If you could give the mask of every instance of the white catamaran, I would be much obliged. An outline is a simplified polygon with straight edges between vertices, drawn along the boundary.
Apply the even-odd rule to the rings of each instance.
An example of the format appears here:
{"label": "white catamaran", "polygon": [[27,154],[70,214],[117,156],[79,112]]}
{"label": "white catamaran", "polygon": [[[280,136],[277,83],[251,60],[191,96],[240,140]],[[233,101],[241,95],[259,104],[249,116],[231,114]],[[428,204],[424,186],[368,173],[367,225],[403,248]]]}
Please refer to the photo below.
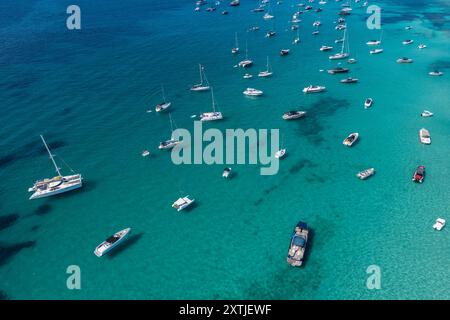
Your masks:
{"label": "white catamaran", "polygon": [[82,178],[81,174],[75,174],[66,176],[62,176],[60,169],[57,165],[51,152],[42,135],[40,135],[42,140],[58,175],[50,179],[47,179],[36,181],[33,187],[29,188],[28,191],[33,193],[29,199],[31,200],[50,196],[58,194],[77,189],[82,187]]}
{"label": "white catamaran", "polygon": [[190,90],[193,91],[206,91],[210,89],[210,87],[205,73],[204,68],[200,63],[199,65],[200,83],[198,84],[193,85]]}
{"label": "white catamaran", "polygon": [[214,97],[213,88],[212,86],[211,88],[212,106],[213,112],[206,112],[201,114],[200,116],[200,120],[203,121],[212,121],[219,120],[223,119],[223,116],[221,112],[216,111],[216,105]]}

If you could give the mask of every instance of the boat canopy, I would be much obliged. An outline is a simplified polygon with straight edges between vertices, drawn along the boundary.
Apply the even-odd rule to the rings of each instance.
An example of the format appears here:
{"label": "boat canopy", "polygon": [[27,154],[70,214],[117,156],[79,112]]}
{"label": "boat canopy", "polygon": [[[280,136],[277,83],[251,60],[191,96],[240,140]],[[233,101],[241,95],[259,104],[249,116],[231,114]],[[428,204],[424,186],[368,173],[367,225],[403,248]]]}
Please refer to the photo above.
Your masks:
{"label": "boat canopy", "polygon": [[306,242],[305,238],[301,236],[295,236],[294,235],[293,240],[294,245],[298,246],[303,247],[305,246]]}

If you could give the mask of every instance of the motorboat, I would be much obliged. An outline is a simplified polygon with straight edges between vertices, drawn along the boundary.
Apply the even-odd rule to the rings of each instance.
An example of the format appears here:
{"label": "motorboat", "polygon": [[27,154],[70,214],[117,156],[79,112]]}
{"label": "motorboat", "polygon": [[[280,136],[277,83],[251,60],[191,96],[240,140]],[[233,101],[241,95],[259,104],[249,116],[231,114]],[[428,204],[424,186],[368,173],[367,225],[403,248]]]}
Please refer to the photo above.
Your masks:
{"label": "motorboat", "polygon": [[253,75],[248,73],[244,74],[243,78],[245,79],[249,79],[253,77]]}
{"label": "motorboat", "polygon": [[425,110],[421,113],[421,117],[432,117],[433,115],[433,113],[427,110]]}
{"label": "motorboat", "polygon": [[383,52],[384,50],[382,48],[379,48],[371,50],[368,52],[371,54],[379,54]]}
{"label": "motorboat", "polygon": [[128,236],[131,230],[131,228],[127,228],[120,231],[109,237],[99,245],[95,248],[94,253],[97,257],[101,257],[102,256],[116,247],[125,240]]}
{"label": "motorboat", "polygon": [[232,1],[231,1],[229,5],[232,6],[239,6],[240,4],[240,0],[234,0]]}
{"label": "motorboat", "polygon": [[314,21],[313,24],[313,26],[318,27],[322,24],[321,23],[320,21]]}
{"label": "motorboat", "polygon": [[160,145],[158,147],[160,150],[165,149],[170,149],[174,147],[178,144],[180,143],[180,141],[172,138],[168,140],[160,142]]}
{"label": "motorboat", "polygon": [[73,190],[78,189],[82,187],[82,178],[81,174],[75,174],[63,176],[61,173],[60,169],[55,162],[54,157],[49,148],[43,136],[40,135],[42,141],[49,155],[51,161],[55,169],[57,176],[49,179],[45,179],[36,181],[33,186],[28,189],[28,192],[33,192],[29,199],[31,200],[36,199],[52,196],[58,194],[64,193]]}
{"label": "motorboat", "polygon": [[190,200],[189,195],[188,195],[184,197],[181,197],[172,204],[172,207],[176,209],[179,212],[185,209],[194,203],[195,199],[191,199]]}
{"label": "motorboat", "polygon": [[413,182],[422,183],[425,177],[425,166],[421,165],[419,166],[418,166],[413,175],[412,180]]}
{"label": "motorboat", "polygon": [[344,139],[343,144],[349,147],[350,147],[358,140],[359,134],[360,133],[351,133],[348,137]]}
{"label": "motorboat", "polygon": [[370,46],[375,46],[381,44],[381,41],[379,40],[370,40],[365,43]]}
{"label": "motorboat", "polygon": [[306,112],[304,111],[287,111],[289,112],[285,112],[282,117],[285,120],[291,120],[300,118],[304,116],[305,116]]}
{"label": "motorboat", "polygon": [[405,40],[401,43],[404,45],[408,45],[413,43],[414,41],[415,40],[408,39],[406,40]]}
{"label": "motorboat", "polygon": [[282,149],[278,150],[275,154],[275,158],[279,159],[284,157],[286,153],[286,149]]}
{"label": "motorboat", "polygon": [[335,67],[337,68],[327,70],[328,73],[330,74],[347,73],[349,72],[349,68],[339,67]]}
{"label": "motorboat", "polygon": [[356,83],[360,80],[356,78],[352,78],[350,77],[345,79],[340,80],[340,82],[346,84],[351,84]]}
{"label": "motorboat", "polygon": [[328,51],[333,49],[333,48],[332,46],[328,46],[324,45],[318,50],[323,51]]}
{"label": "motorboat", "polygon": [[263,19],[268,20],[275,18],[274,17],[274,16],[268,13],[265,13],[263,17]]}
{"label": "motorboat", "polygon": [[313,30],[312,35],[318,35],[320,33],[317,29],[316,31],[314,31]]}
{"label": "motorboat", "polygon": [[249,96],[259,96],[263,95],[263,91],[253,88],[248,88],[242,92],[244,93],[242,94]]}
{"label": "motorboat", "polygon": [[373,99],[371,98],[368,98],[365,100],[364,107],[367,109],[371,107],[373,103]]}
{"label": "motorboat", "polygon": [[398,59],[395,61],[398,63],[411,63],[414,61],[411,58],[403,57]]}
{"label": "motorboat", "polygon": [[239,67],[241,67],[245,68],[250,67],[253,63],[253,61],[248,59],[247,59],[240,61],[238,64]]}
{"label": "motorboat", "polygon": [[151,153],[147,150],[145,150],[142,152],[142,156],[145,157],[149,156],[150,154]]}
{"label": "motorboat", "polygon": [[421,130],[420,128],[419,134],[420,140],[422,144],[431,144],[431,139],[430,134],[428,130],[424,128],[422,128]]}
{"label": "motorboat", "polygon": [[424,44],[419,44],[418,49],[423,49],[428,47]]}
{"label": "motorboat", "polygon": [[433,71],[429,72],[429,75],[432,76],[442,76],[443,74],[443,72],[435,70],[436,71]]}
{"label": "motorboat", "polygon": [[437,218],[434,225],[433,226],[434,229],[438,231],[441,231],[444,226],[445,226],[446,222],[446,220],[442,218]]}
{"label": "motorboat", "polygon": [[231,53],[234,54],[235,54],[239,53],[240,49],[239,48],[238,37],[236,32],[235,35],[235,46],[231,49]]}
{"label": "motorboat", "polygon": [[302,91],[307,94],[310,93],[317,93],[322,92],[326,90],[326,87],[324,86],[313,85],[309,85],[309,86],[304,88]]}
{"label": "motorboat", "polygon": [[231,176],[232,170],[230,167],[226,167],[223,171],[222,177],[225,178],[229,178],[230,174]]}
{"label": "motorboat", "polygon": [[405,26],[405,30],[411,30],[412,28],[412,26]]}
{"label": "motorboat", "polygon": [[222,15],[227,15],[230,13],[226,10],[224,10],[223,12],[222,10]]}
{"label": "motorboat", "polygon": [[358,61],[356,59],[352,58],[351,58],[347,60],[347,63],[352,64],[354,64]]}
{"label": "motorboat", "polygon": [[271,30],[269,31],[267,31],[265,37],[268,37],[266,38],[272,37],[276,35],[276,32]]}
{"label": "motorboat", "polygon": [[374,168],[370,168],[365,170],[364,170],[356,174],[356,175],[359,179],[364,180],[373,175],[374,175],[375,171],[375,169]]}
{"label": "motorboat", "polygon": [[290,49],[283,49],[280,51],[280,55],[283,56],[285,56],[289,54],[290,53]]}
{"label": "motorboat", "polygon": [[296,267],[300,267],[303,263],[304,258],[305,254],[306,245],[308,240],[309,229],[308,228],[307,223],[300,221],[296,226],[292,234],[289,248],[287,258],[287,262],[292,266]]}
{"label": "motorboat", "polygon": [[339,24],[335,26],[335,29],[338,30],[342,30],[346,29],[346,25],[344,24]]}

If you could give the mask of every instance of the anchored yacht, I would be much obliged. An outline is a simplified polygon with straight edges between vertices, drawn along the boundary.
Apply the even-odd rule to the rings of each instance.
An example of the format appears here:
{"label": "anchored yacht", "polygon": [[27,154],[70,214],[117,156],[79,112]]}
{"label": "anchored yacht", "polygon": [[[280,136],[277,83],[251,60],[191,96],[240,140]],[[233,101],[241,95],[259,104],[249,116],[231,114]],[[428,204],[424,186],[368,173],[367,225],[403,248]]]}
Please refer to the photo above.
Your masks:
{"label": "anchored yacht", "polygon": [[202,91],[206,91],[210,89],[210,87],[205,73],[204,68],[200,63],[199,65],[200,83],[198,84],[193,85],[190,90],[193,91],[199,92]]}
{"label": "anchored yacht", "polygon": [[358,173],[356,175],[359,179],[364,180],[371,176],[375,173],[375,169],[374,168],[371,168],[367,169]]}
{"label": "anchored yacht", "polygon": [[36,181],[32,187],[27,190],[34,193],[28,198],[31,200],[35,199],[42,198],[66,192],[77,189],[82,187],[82,178],[81,174],[76,174],[64,176],[61,174],[60,169],[55,162],[54,157],[45,141],[44,137],[40,135],[41,138],[58,175],[50,179],[45,179]]}
{"label": "anchored yacht", "polygon": [[310,93],[317,93],[322,92],[326,90],[326,88],[325,86],[311,85],[307,87],[306,87],[302,90],[304,94],[305,92],[306,94]]}
{"label": "anchored yacht", "polygon": [[200,121],[212,121],[219,120],[223,119],[223,116],[221,112],[216,111],[216,105],[214,97],[213,88],[211,87],[212,107],[213,111],[211,112],[200,113]]}
{"label": "anchored yacht", "polygon": [[289,111],[285,113],[284,113],[282,117],[285,120],[290,120],[297,119],[302,117],[307,113],[304,111]]}
{"label": "anchored yacht", "polygon": [[94,253],[97,257],[101,257],[102,256],[121,243],[126,239],[129,234],[131,230],[131,228],[127,228],[120,231],[109,237],[103,242],[99,245],[98,245],[94,251]]}
{"label": "anchored yacht", "polygon": [[187,196],[183,197],[180,198],[173,203],[172,206],[174,208],[179,212],[190,206],[195,200],[196,199],[190,199],[188,194]]}
{"label": "anchored yacht", "polygon": [[349,147],[351,147],[357,140],[359,136],[359,134],[357,133],[351,133],[345,140],[344,138],[343,144]]}
{"label": "anchored yacht", "polygon": [[242,94],[249,96],[259,96],[263,95],[263,91],[253,88],[248,88],[242,92],[244,93]]}
{"label": "anchored yacht", "polygon": [[300,222],[296,226],[291,237],[291,239],[287,257],[287,261],[291,266],[298,267],[302,265],[305,253],[306,246],[308,238],[309,230],[306,222]]}
{"label": "anchored yacht", "polygon": [[431,139],[430,134],[428,130],[424,128],[421,128],[419,132],[420,140],[422,144],[431,144]]}

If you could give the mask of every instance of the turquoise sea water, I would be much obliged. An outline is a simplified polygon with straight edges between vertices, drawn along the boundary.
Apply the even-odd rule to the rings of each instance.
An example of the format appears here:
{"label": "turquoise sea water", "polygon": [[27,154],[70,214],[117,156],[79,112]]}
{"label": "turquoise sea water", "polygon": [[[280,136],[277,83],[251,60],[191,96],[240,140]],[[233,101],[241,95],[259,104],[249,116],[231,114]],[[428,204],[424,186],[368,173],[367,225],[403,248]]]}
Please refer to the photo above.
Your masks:
{"label": "turquoise sea water", "polygon": [[[66,30],[66,1],[3,1],[0,6],[0,295],[12,299],[108,299],[112,298],[191,299],[378,299],[419,298],[449,299],[450,228],[436,233],[431,227],[437,217],[449,218],[450,92],[450,8],[447,1],[376,1],[382,9],[384,54],[371,56],[365,42],[380,36],[380,31],[365,28],[366,11],[357,4],[347,19],[351,54],[359,61],[351,67],[350,75],[361,79],[357,85],[341,85],[338,80],[344,77],[318,71],[335,66],[319,49],[322,44],[332,45],[340,33],[333,28],[341,2],[329,1],[320,14],[320,36],[311,36],[318,13],[310,12],[300,15],[300,45],[290,45],[295,35],[288,27],[297,2],[285,0],[281,5],[272,4],[275,22],[264,21],[261,14],[250,12],[258,1],[245,1],[226,16],[221,15],[225,2],[214,13],[194,12],[194,1],[77,1],[82,13],[82,31]],[[172,165],[170,153],[157,150],[158,142],[170,136],[168,115],[144,112],[160,100],[160,86],[163,82],[167,97],[172,103],[172,116],[178,127],[193,129],[191,115],[210,110],[210,94],[190,93],[189,86],[198,81],[198,62],[203,64],[225,120],[203,127],[232,128],[279,128],[288,152],[276,176],[259,176],[259,165],[233,165],[236,176],[227,182],[221,177],[224,165]],[[38,135],[43,133],[55,153],[86,178],[82,190],[46,199],[28,201],[27,189],[36,179],[53,176],[53,170]],[[313,230],[306,265],[300,269],[289,268],[285,260],[292,230],[299,220],[307,221]],[[264,69],[268,54],[275,74],[271,79],[242,79],[243,70],[232,67],[245,55],[231,56],[236,31],[243,50],[247,41],[250,56],[255,62],[252,74]],[[93,255],[94,247],[111,233],[130,226],[134,233],[125,246],[100,259]],[[170,207],[173,201],[186,193],[198,199],[195,209],[181,215]],[[66,289],[66,267],[75,264],[81,267],[81,291]],[[366,267],[378,264],[382,274],[380,291],[366,289]],[[307,118],[292,122],[282,121],[281,113],[293,109],[308,110]],[[419,163],[427,167],[426,181],[420,185],[412,183],[410,177]],[[301,89],[310,84],[326,85],[327,93],[303,96]],[[248,86],[264,90],[265,96],[258,99],[246,99],[241,92]],[[346,135],[359,131],[361,140],[351,149],[341,146]],[[377,174],[365,182],[355,179],[356,172],[374,166]],[[419,143],[418,132],[421,127],[429,129],[433,143],[429,147]],[[415,59],[412,65],[399,65],[394,61],[403,55]],[[370,111],[363,108],[364,99],[370,96],[376,101]],[[443,77],[430,77],[427,73],[436,67],[445,73]],[[434,118],[420,118],[423,109],[434,111]],[[265,31],[274,27],[278,35],[267,40]],[[279,57],[280,48],[291,47],[290,56]],[[141,158],[142,149],[150,149],[153,157]],[[400,43],[409,37],[416,42],[407,47]],[[262,28],[256,32],[246,32],[254,24]],[[421,51],[416,47],[422,41],[429,47]]]}

